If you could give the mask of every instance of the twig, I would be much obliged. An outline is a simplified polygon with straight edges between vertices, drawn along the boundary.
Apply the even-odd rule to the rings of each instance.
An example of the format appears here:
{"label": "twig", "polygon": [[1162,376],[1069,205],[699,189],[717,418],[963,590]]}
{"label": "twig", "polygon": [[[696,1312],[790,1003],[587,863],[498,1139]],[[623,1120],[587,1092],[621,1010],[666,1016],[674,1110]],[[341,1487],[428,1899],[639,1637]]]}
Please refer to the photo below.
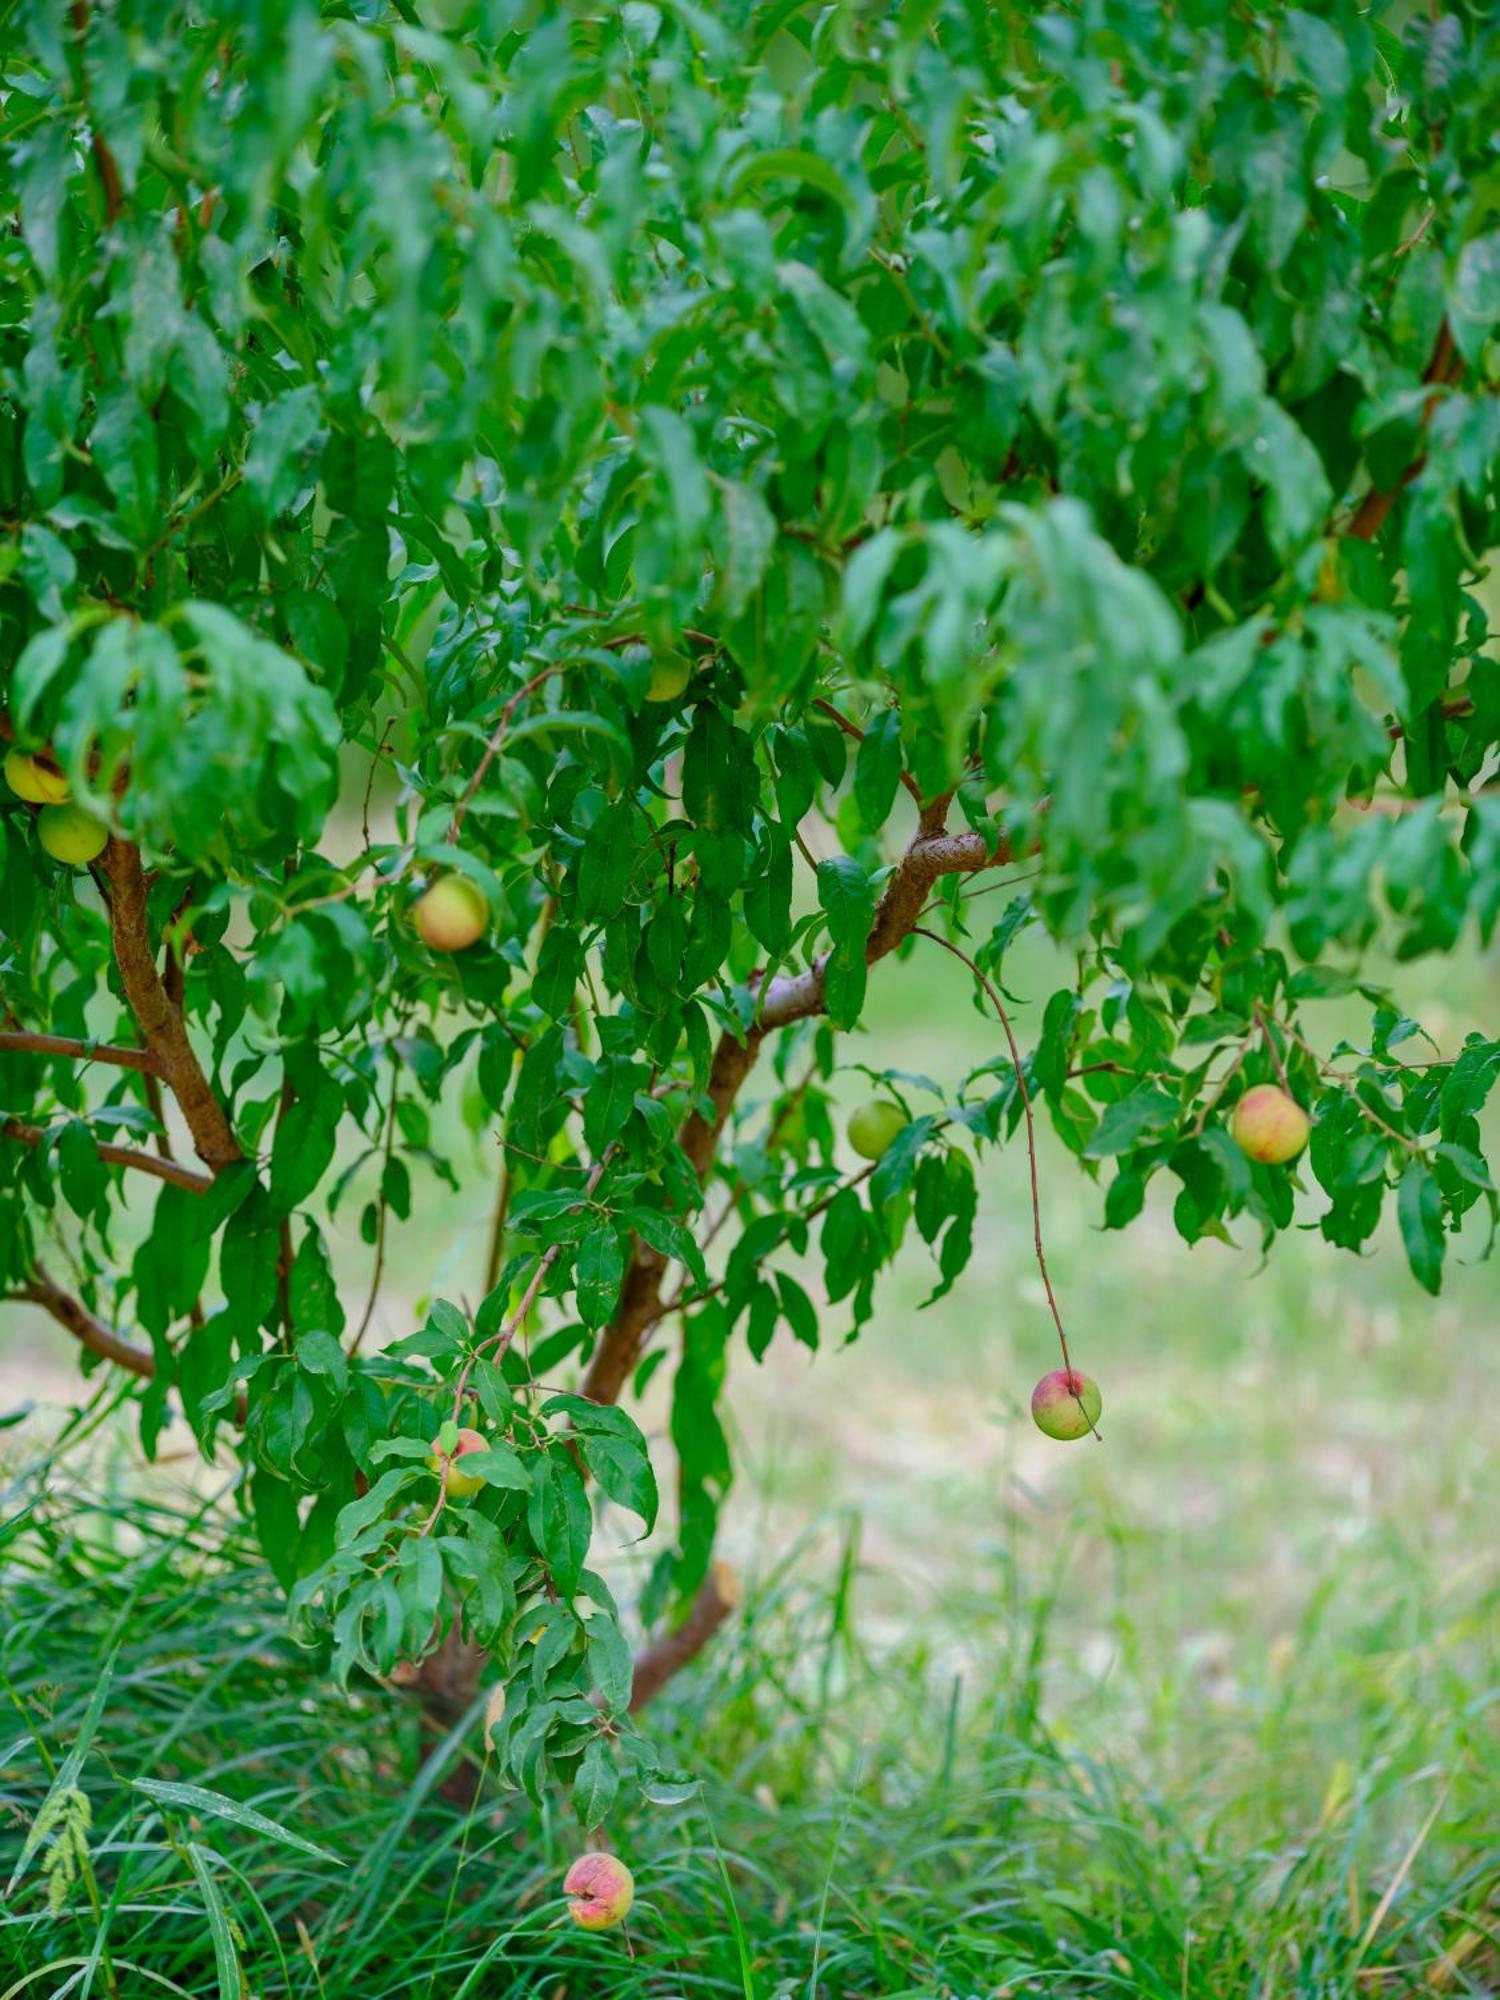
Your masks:
{"label": "twig", "polygon": [[471,802],[487,771],[500,749],[516,709],[524,698],[538,689],[543,683],[562,669],[555,663],[548,666],[524,684],[504,705],[498,722],[471,780],[456,809],[454,818],[446,837],[448,844],[456,844],[463,821]]}
{"label": "twig", "polygon": [[[834,705],[823,698],[816,696],[809,705],[834,721],[843,733],[860,743],[864,741],[866,733],[841,714]],[[922,793],[915,780],[903,765],[900,771],[900,779],[902,784],[920,808],[922,804]]]}
{"label": "twig", "polygon": [[0,1053],[32,1053],[74,1059],[86,1063],[93,1062],[130,1069],[152,1075],[160,1075],[159,1066],[150,1052],[142,1049],[98,1044],[86,1040],[27,1031],[0,1031]]}
{"label": "twig", "polygon": [[484,1288],[486,1295],[493,1290],[498,1280],[508,1219],[513,1193],[513,1176],[507,1155],[502,1166],[495,1209],[493,1215],[487,1256]]}
{"label": "twig", "polygon": [[[1218,1081],[1210,1096],[1206,1099],[1188,1137],[1195,1139],[1200,1137],[1205,1129],[1209,1115],[1222,1098],[1230,1083],[1247,1060],[1254,1036],[1248,1034],[1239,1045],[1234,1059]],[[1214,1059],[1210,1054],[1209,1063]]]}
{"label": "twig", "polygon": [[392,1084],[383,1154],[381,1181],[378,1194],[375,1251],[370,1287],[359,1326],[348,1351],[351,1356],[358,1354],[371,1323],[379,1293],[384,1267],[388,1207],[385,1184],[393,1154],[396,1123],[396,1108],[399,1091],[399,1075],[393,1067]]}
{"label": "twig", "polygon": [[[134,1148],[96,1142],[97,1155],[105,1163],[141,1172],[199,1195],[207,1193],[213,1184],[212,1177],[198,1173],[169,1158],[165,1158]],[[45,1128],[16,1119],[7,1119],[0,1128],[0,1135],[29,1147],[40,1147],[48,1142],[51,1135]]]}
{"label": "twig", "polygon": [[1269,1052],[1282,1089],[1288,1096],[1292,1095],[1287,1075],[1277,1043],[1259,1001],[1253,1006],[1253,1015]]}
{"label": "twig", "polygon": [[[1362,1115],[1411,1153],[1421,1156],[1426,1152],[1419,1141],[1397,1129],[1369,1105],[1361,1096],[1354,1080],[1349,1079],[1320,1057],[1296,1030],[1287,1027],[1286,1032],[1309,1057],[1317,1068],[1319,1075],[1332,1081],[1348,1096]],[[1397,1072],[1406,1068],[1428,1067],[1424,1065],[1394,1065]]]}
{"label": "twig", "polygon": [[966,964],[995,1009],[1006,1037],[1025,1114],[1035,1253],[1050,1310],[1058,1336],[1064,1366],[1074,1398],[1096,1438],[1101,1437],[1078,1392],[1072,1388],[1073,1367],[1067,1339],[1045,1257],[1042,1232],[1034,1112],[1018,1046],[1008,1014],[992,983],[968,955],[940,934],[917,925],[912,934],[926,937]]}
{"label": "twig", "polygon": [[362,815],[362,837],[364,852],[368,854],[371,847],[371,837],[369,819],[374,781],[396,719],[394,716],[388,718],[372,758],[363,798]]}

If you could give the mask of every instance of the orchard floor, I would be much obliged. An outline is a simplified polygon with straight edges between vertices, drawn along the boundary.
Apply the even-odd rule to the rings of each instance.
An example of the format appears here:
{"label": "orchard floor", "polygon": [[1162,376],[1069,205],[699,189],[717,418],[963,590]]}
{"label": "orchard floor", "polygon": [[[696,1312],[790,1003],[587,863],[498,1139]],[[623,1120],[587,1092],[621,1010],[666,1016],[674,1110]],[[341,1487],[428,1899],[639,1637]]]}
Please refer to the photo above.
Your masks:
{"label": "orchard floor", "polygon": [[[558,1881],[575,1835],[564,1810],[491,1799],[470,1823],[436,1796],[408,1715],[375,1691],[344,1704],[289,1645],[271,1589],[207,1502],[227,1481],[181,1458],[147,1471],[122,1426],[104,1425],[81,1463],[10,1488],[0,1512],[41,1495],[0,1561],[0,1890],[116,1642],[121,1647],[84,1772],[99,1913],[82,1874],[49,1918],[38,1861],[0,1908],[0,2000],[23,1994],[221,1993],[214,1946],[243,1953],[247,1994],[315,2000],[605,1994],[1203,1996],[1500,1994],[1500,1373],[1493,1361],[1500,1283],[1477,1215],[1436,1302],[1417,1289],[1392,1238],[1358,1261],[1302,1233],[1261,1266],[1253,1246],[1182,1245],[1162,1204],[1122,1236],[1101,1233],[1099,1192],[1049,1143],[1042,1159],[1049,1256],[1078,1356],[1104,1387],[1104,1444],[1050,1445],[1030,1428],[1024,1399],[1054,1350],[1032,1257],[1024,1153],[1016,1146],[985,1163],[975,1259],[948,1299],[919,1312],[934,1279],[920,1247],[905,1253],[864,1338],[847,1348],[836,1308],[819,1355],[778,1342],[762,1367],[736,1360],[733,1408],[745,1456],[724,1539],[752,1586],[747,1615],[653,1717],[669,1756],[702,1784],[620,1825],[641,1889],[630,1938],[583,1939],[559,1924]],[[997,1051],[987,1024],[963,1014],[963,972],[936,953],[883,969],[858,1057],[951,1080]],[[429,1294],[472,1292],[488,1208],[483,1184],[457,1198],[434,1183],[420,1194],[421,1236],[397,1232],[385,1332],[401,1333]],[[34,1314],[0,1308],[0,1416],[29,1400],[32,1414],[0,1436],[0,1475],[22,1473],[78,1394],[71,1353]],[[1440,993],[1404,971],[1402,993],[1446,1050],[1496,1005],[1497,968],[1474,964]],[[154,1804],[129,1784],[142,1775],[207,1787],[255,1805],[335,1858],[305,1855],[239,1822]],[[1045,998],[1055,967],[1019,952],[1006,978],[1026,999]],[[353,1295],[367,1266],[349,1207],[338,1251]],[[642,1555],[621,1544],[611,1560],[626,1592]],[[664,1428],[660,1387],[644,1420]]]}

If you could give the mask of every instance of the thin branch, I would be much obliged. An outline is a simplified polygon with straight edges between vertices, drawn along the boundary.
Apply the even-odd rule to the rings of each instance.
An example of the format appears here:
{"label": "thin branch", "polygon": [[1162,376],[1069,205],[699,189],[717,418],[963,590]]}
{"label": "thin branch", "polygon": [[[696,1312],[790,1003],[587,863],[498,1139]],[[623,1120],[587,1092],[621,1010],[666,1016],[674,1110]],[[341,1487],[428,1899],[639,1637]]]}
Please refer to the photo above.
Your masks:
{"label": "thin branch", "polygon": [[527,681],[504,705],[500,717],[470,782],[459,803],[447,835],[448,844],[456,844],[466,813],[491,764],[499,752],[517,707],[526,696],[536,691],[543,683],[562,669],[553,663]]}
{"label": "thin branch", "polygon": [[40,1265],[35,1265],[31,1275],[18,1290],[5,1296],[41,1306],[90,1352],[111,1361],[148,1381],[156,1375],[153,1355],[125,1340],[78,1300],[55,1283]]}
{"label": "thin branch", "polygon": [[[1062,1353],[1064,1369],[1071,1382],[1074,1372],[1066,1335],[1046,1261],[1042,1233],[1034,1110],[1019,1050],[1009,1016],[992,983],[970,956],[938,933],[919,926],[913,932],[938,944],[968,967],[998,1015],[1007,1041],[1025,1116],[1035,1254]],[[1095,1438],[1101,1437],[1076,1389],[1073,1394]]]}
{"label": "thin branch", "polygon": [[503,1257],[504,1244],[513,1192],[514,1180],[508,1156],[503,1163],[498,1186],[497,1200],[492,1219],[487,1255],[484,1288],[486,1295],[493,1290],[498,1280]]}
{"label": "thin branch", "polygon": [[1288,1097],[1293,1096],[1280,1051],[1269,1023],[1258,1001],[1254,1005],[1253,1014],[1277,1074],[1281,1089]]}
{"label": "thin branch", "polygon": [[158,1064],[148,1050],[100,1044],[81,1039],[27,1031],[0,1031],[0,1053],[29,1053],[72,1059],[87,1063],[93,1062],[130,1069],[152,1075],[160,1074]]}
{"label": "thin branch", "polygon": [[[864,741],[866,733],[842,715],[833,704],[820,697],[812,699],[811,706],[834,721],[843,733],[860,743]],[[903,765],[900,772],[901,783],[920,808],[923,802],[920,787]]]}
{"label": "thin branch", "polygon": [[[209,1191],[213,1184],[211,1177],[201,1174],[174,1161],[135,1148],[95,1142],[98,1156],[105,1163],[140,1172],[200,1195]],[[0,1128],[0,1136],[30,1147],[41,1147],[52,1137],[45,1128],[16,1119],[7,1119]]]}
{"label": "thin branch", "polygon": [[351,1356],[358,1354],[370,1326],[377,1302],[383,1275],[387,1228],[388,1204],[386,1193],[386,1181],[393,1153],[396,1127],[396,1109],[399,1090],[399,1074],[393,1069],[391,1093],[383,1151],[381,1182],[377,1199],[376,1233],[371,1281],[360,1323],[348,1350]]}

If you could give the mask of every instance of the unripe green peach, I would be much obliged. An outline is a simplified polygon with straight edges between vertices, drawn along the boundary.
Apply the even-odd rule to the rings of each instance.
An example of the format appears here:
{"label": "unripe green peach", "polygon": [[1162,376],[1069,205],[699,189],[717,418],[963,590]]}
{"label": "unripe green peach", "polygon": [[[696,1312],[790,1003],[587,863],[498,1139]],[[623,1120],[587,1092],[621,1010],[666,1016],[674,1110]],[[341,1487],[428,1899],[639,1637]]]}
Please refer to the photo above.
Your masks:
{"label": "unripe green peach", "polygon": [[458,1462],[464,1455],[488,1449],[488,1442],[482,1434],[470,1428],[461,1428],[458,1433],[457,1441],[450,1458],[436,1447],[428,1459],[429,1470],[440,1477],[446,1459],[449,1467],[445,1491],[447,1498],[454,1500],[467,1499],[482,1490],[486,1482],[480,1477],[460,1472]]}
{"label": "unripe green peach", "polygon": [[859,1106],[850,1116],[847,1128],[848,1139],[854,1151],[867,1160],[879,1160],[908,1122],[906,1115],[895,1103],[885,1099],[872,1099]]}
{"label": "unripe green peach", "polygon": [[109,842],[108,826],[83,808],[72,803],[45,806],[37,818],[38,837],[45,851],[60,863],[72,866],[84,865],[96,859]]}
{"label": "unripe green peach", "polygon": [[568,1869],[563,1887],[570,1899],[569,1912],[575,1923],[585,1930],[595,1931],[614,1928],[625,1919],[633,1903],[634,1886],[631,1871],[613,1854],[593,1852],[578,1857]]}
{"label": "unripe green peach", "polygon": [[1096,1426],[1102,1407],[1102,1398],[1098,1387],[1092,1378],[1078,1371],[1055,1370],[1043,1376],[1036,1385],[1031,1398],[1031,1412],[1038,1427],[1049,1437],[1065,1441],[1080,1439]]}
{"label": "unripe green peach", "polygon": [[4,764],[5,780],[13,792],[28,803],[54,805],[66,802],[70,795],[69,782],[63,773],[40,755],[13,749],[6,756]]}
{"label": "unripe green peach", "polygon": [[1309,1139],[1310,1123],[1307,1114],[1288,1094],[1275,1085],[1265,1084],[1252,1087],[1238,1100],[1231,1115],[1230,1132],[1237,1145],[1252,1160],[1265,1164],[1285,1164],[1300,1154]]}
{"label": "unripe green peach", "polygon": [[653,654],[651,673],[646,699],[652,702],[663,703],[675,701],[684,693],[691,679],[693,671],[691,661],[682,653],[663,651]]}
{"label": "unripe green peach", "polygon": [[430,948],[444,953],[465,950],[483,936],[489,921],[489,908],[485,896],[477,884],[461,874],[453,873],[442,877],[425,891],[414,906],[413,919],[418,933]]}

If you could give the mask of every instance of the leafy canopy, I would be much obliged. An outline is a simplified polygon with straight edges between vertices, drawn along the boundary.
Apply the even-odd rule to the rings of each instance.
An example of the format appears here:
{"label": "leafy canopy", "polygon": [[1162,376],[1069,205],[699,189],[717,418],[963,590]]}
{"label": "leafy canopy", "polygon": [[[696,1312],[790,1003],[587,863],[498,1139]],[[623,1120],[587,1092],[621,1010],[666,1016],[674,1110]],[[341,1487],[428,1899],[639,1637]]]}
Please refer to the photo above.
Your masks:
{"label": "leafy canopy", "polygon": [[[547,6],[515,0],[116,0],[64,9],[31,0],[3,50],[10,225],[0,240],[0,656],[15,747],[49,754],[114,838],[91,871],[52,862],[20,797],[0,810],[5,1144],[0,1275],[133,1383],[148,1449],[171,1408],[250,1468],[242,1494],[304,1630],[345,1672],[418,1660],[456,1617],[508,1685],[499,1743],[517,1781],[569,1780],[589,1825],[652,1754],[623,1724],[633,1672],[614,1602],[588,1561],[595,1494],[655,1525],[652,1460],[618,1399],[667,1363],[680,1502],[646,1598],[653,1619],[703,1586],[732,1463],[719,1408],[731,1346],[857,1330],[905,1232],[933,1247],[938,1297],[963,1271],[975,1221],[974,1152],[1048,1116],[1124,1226],[1165,1173],[1180,1235],[1278,1234],[1302,1207],[1332,1243],[1358,1249],[1393,1196],[1415,1276],[1436,1291],[1448,1236],[1493,1191],[1478,1128],[1500,1041],[1413,1062],[1415,1024],[1360,969],[1377,932],[1409,958],[1492,936],[1500,906],[1500,682],[1476,583],[1500,506],[1500,31],[1483,15],[1360,6],[838,4]],[[1005,949],[1031,924],[1076,947],[1077,975],[973,1076],[890,1080],[905,1128],[878,1162],[854,1171],[830,1124],[828,1089],[880,958],[957,945],[1000,1008]],[[490,1263],[382,1352],[367,1343],[390,1233],[415,1228],[413,1168],[450,1177],[491,1155],[496,1208]],[[1298,1168],[1251,1166],[1226,1129],[1244,1087],[1281,1080],[1315,1120]],[[456,870],[483,895],[487,936],[445,956],[414,928],[418,896]],[[369,1247],[371,1291],[339,1295],[327,1225],[352,1213]],[[1368,1034],[1328,1047],[1315,1002],[1366,999]],[[465,1426],[483,1432],[468,1499],[435,1472]],[[453,1105],[487,1148],[447,1158]],[[369,811],[376,767],[395,773],[395,814]]]}

